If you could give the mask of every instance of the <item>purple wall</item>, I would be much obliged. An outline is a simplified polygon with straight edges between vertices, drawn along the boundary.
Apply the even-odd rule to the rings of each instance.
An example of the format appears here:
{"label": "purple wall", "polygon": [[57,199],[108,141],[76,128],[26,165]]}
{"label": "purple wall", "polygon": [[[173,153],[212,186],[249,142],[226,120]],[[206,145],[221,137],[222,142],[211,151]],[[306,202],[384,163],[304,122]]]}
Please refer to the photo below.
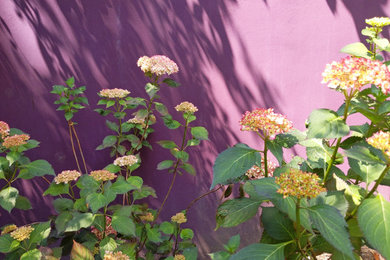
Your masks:
{"label": "purple wall", "polygon": [[[198,123],[207,126],[211,139],[191,154],[199,176],[180,176],[161,218],[166,219],[185,207],[192,199],[209,190],[211,182],[211,168],[217,154],[228,146],[240,141],[260,147],[256,138],[246,132],[240,132],[238,122],[243,112],[259,107],[273,107],[293,121],[296,128],[303,130],[305,120],[312,109],[323,107],[337,108],[342,100],[340,95],[321,84],[321,73],[327,63],[345,56],[338,52],[344,45],[361,40],[360,30],[365,27],[363,19],[375,16],[388,16],[390,5],[387,0],[368,1],[360,0],[295,1],[261,0],[164,0],[156,1],[94,0],[20,1],[1,0],[0,5],[0,119],[31,134],[32,138],[41,141],[41,147],[28,155],[33,159],[44,158],[53,164],[56,171],[75,168],[68,139],[67,126],[62,114],[55,111],[54,98],[49,92],[52,85],[60,83],[73,74],[80,85],[86,85],[91,109],[79,113],[75,119],[79,123],[78,130],[83,143],[89,168],[98,169],[110,162],[107,151],[93,151],[108,132],[104,125],[104,119],[90,111],[96,107],[97,93],[102,88],[125,88],[131,90],[133,96],[144,96],[143,87],[146,81],[136,64],[138,57],[145,55],[164,54],[178,63],[181,72],[174,77],[183,85],[178,89],[164,89],[161,93],[166,104],[172,107],[183,101],[193,102],[199,108]],[[190,211],[189,220],[192,226],[197,227],[197,237],[202,254],[222,249],[221,244],[239,229],[213,230],[215,226],[214,214],[220,194],[215,194],[201,201]],[[19,182],[19,188],[33,200],[34,214],[16,211],[11,215],[0,215],[0,223],[10,222],[25,223],[45,219],[50,212],[50,201],[40,195],[46,187],[40,180]],[[138,172],[148,184],[156,188],[160,199],[165,195],[172,175],[155,171],[156,163],[171,156],[153,145],[158,156],[149,156],[156,153],[144,152],[144,167]],[[253,226],[260,230],[255,219],[250,224],[240,228],[244,243],[256,241],[260,236],[253,231]],[[174,132],[166,131],[162,126],[162,132],[154,134],[151,142],[176,136]],[[150,204],[157,208],[160,200],[151,200]]]}

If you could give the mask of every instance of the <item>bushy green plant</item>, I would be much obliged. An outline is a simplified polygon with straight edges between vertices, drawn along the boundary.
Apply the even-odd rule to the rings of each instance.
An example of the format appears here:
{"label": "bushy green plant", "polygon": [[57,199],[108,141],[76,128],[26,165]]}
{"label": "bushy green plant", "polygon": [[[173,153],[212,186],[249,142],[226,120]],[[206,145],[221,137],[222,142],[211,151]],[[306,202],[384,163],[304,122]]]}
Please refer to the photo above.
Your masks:
{"label": "bushy green plant", "polygon": [[[379,51],[390,51],[390,45],[388,40],[380,36],[383,27],[390,24],[390,18],[373,18],[365,21],[370,25],[361,32],[368,37],[369,49],[362,43],[355,43],[344,47],[341,51],[352,56],[327,65],[323,75],[323,81],[332,89],[344,94],[344,102],[337,111],[326,109],[313,110],[308,119],[306,132],[292,129],[292,124],[283,115],[274,113],[272,109],[256,109],[245,113],[240,122],[242,131],[253,131],[260,137],[264,145],[264,150],[260,151],[241,143],[224,151],[217,157],[213,169],[213,183],[211,189],[217,185],[231,185],[239,183],[242,191],[239,197],[225,200],[218,208],[216,218],[217,228],[237,226],[251,218],[261,210],[261,223],[264,228],[263,234],[258,234],[259,242],[243,248],[237,252],[218,252],[211,255],[213,259],[313,259],[324,252],[332,254],[332,259],[358,259],[364,244],[380,252],[386,259],[390,259],[390,205],[377,190],[379,185],[390,185],[388,171],[390,167],[390,100],[390,74],[387,64]],[[306,149],[306,157],[294,156],[290,161],[286,161],[283,156],[284,150],[300,145]],[[354,114],[360,114],[367,122],[360,125],[348,125],[347,118]],[[272,153],[278,162],[278,167],[271,165],[267,158],[268,152]]]}

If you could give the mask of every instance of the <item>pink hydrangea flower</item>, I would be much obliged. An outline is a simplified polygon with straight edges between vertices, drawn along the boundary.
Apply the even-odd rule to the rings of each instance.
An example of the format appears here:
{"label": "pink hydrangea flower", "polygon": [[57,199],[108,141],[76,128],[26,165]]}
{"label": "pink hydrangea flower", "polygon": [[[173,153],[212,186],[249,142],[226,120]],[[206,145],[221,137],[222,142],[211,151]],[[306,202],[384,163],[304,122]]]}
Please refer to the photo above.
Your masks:
{"label": "pink hydrangea flower", "polygon": [[150,57],[146,56],[140,57],[137,62],[137,66],[140,67],[143,72],[146,73],[148,72],[157,75],[155,76],[160,76],[166,74],[170,75],[171,74],[176,73],[180,70],[179,69],[176,63],[167,57],[162,55],[157,55]]}

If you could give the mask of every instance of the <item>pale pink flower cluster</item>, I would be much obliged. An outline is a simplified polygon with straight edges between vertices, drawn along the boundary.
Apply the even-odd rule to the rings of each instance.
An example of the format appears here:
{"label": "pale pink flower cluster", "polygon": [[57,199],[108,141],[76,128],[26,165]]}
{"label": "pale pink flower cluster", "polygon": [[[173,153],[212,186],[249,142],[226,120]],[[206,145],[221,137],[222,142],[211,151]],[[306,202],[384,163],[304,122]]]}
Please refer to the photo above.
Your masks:
{"label": "pale pink flower cluster", "polygon": [[[258,165],[254,165],[244,174],[249,177],[247,178],[254,179],[258,179],[264,177],[265,177],[265,166],[263,158],[261,160],[261,167],[257,166]],[[268,177],[272,177],[274,172],[276,168],[276,164],[271,161],[267,161],[267,165],[268,171],[267,170],[268,176]]]}
{"label": "pale pink flower cluster", "polygon": [[390,73],[388,67],[380,61],[354,57],[347,57],[338,62],[334,61],[326,66],[325,70],[322,74],[323,78],[322,83],[327,84],[329,88],[333,88],[339,91],[348,90],[353,90],[360,91],[366,84],[373,84],[380,88],[384,94],[388,94],[390,91]]}
{"label": "pale pink flower cluster", "polygon": [[312,173],[304,172],[298,169],[292,168],[287,172],[283,173],[278,177],[275,178],[275,183],[281,187],[277,191],[278,193],[283,194],[284,198],[291,196],[298,198],[298,199],[303,198],[313,198],[319,195],[321,192],[325,192],[326,190],[320,183],[320,179],[317,174]]}
{"label": "pale pink flower cluster", "polygon": [[66,170],[64,171],[63,171],[54,178],[55,183],[57,184],[64,183],[66,184],[72,181],[76,181],[81,175],[80,172],[79,172],[75,170]]}
{"label": "pale pink flower cluster", "polygon": [[189,102],[185,101],[175,107],[176,111],[181,112],[192,114],[193,114],[198,111],[198,108],[193,104]]}
{"label": "pale pink flower cluster", "polygon": [[387,132],[379,131],[369,138],[367,139],[367,143],[376,148],[383,151],[390,160],[390,132]]}
{"label": "pale pink flower cluster", "polygon": [[[114,230],[111,224],[112,219],[110,217],[106,216],[106,223],[105,236],[107,236],[111,234],[117,235],[117,231]],[[94,226],[91,226],[91,232],[100,240],[104,239],[103,238],[103,231],[101,231]]]}
{"label": "pale pink flower cluster", "polygon": [[108,251],[106,251],[104,256],[104,260],[130,260],[129,256],[126,255],[120,251],[115,252],[115,253]]}
{"label": "pale pink flower cluster", "polygon": [[184,213],[180,212],[175,215],[171,217],[171,221],[180,224],[187,222],[187,219]]}
{"label": "pale pink flower cluster", "polygon": [[292,122],[288,120],[285,116],[280,114],[274,113],[272,108],[266,109],[258,108],[250,112],[248,110],[243,116],[240,122],[241,127],[241,131],[262,131],[266,137],[273,138],[278,134],[284,133],[290,131],[292,128]]}
{"label": "pale pink flower cluster", "polygon": [[22,134],[20,135],[16,135],[5,137],[2,145],[7,148],[16,147],[23,145],[27,143],[26,141],[30,139],[30,136],[26,134]]}
{"label": "pale pink flower cluster", "polygon": [[107,98],[112,98],[110,99],[119,98],[124,98],[131,93],[127,90],[115,88],[113,89],[104,89],[99,92],[100,96]]}
{"label": "pale pink flower cluster", "polygon": [[3,139],[7,136],[9,135],[9,131],[10,131],[9,125],[5,122],[4,121],[0,121],[0,137]]}
{"label": "pale pink flower cluster", "polygon": [[113,173],[112,173],[107,170],[97,170],[95,171],[91,171],[90,176],[94,178],[97,181],[106,181],[115,179],[117,176]]}
{"label": "pale pink flower cluster", "polygon": [[144,119],[136,117],[130,119],[126,122],[130,123],[135,124],[140,124],[141,126],[145,126]]}
{"label": "pale pink flower cluster", "polygon": [[17,228],[17,229],[10,233],[10,235],[12,238],[21,242],[22,241],[30,238],[30,235],[34,228],[30,226],[24,226]]}
{"label": "pale pink flower cluster", "polygon": [[119,166],[123,167],[124,166],[131,166],[137,163],[138,162],[138,158],[136,156],[132,155],[126,155],[128,156],[117,157],[119,158],[115,159],[113,164]]}
{"label": "pale pink flower cluster", "polygon": [[157,75],[155,76],[160,76],[166,74],[170,75],[171,74],[176,73],[180,70],[179,69],[176,63],[167,57],[162,55],[157,55],[150,57],[146,56],[140,57],[137,62],[137,66],[140,67],[143,72],[146,73],[148,72]]}

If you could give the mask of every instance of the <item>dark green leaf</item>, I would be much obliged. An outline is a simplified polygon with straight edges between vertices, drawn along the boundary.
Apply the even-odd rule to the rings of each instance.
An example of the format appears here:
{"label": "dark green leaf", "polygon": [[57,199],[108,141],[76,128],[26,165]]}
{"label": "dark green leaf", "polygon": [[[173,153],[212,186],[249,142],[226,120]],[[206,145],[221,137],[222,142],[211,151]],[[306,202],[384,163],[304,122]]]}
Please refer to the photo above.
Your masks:
{"label": "dark green leaf", "polygon": [[366,163],[377,164],[385,164],[385,163],[378,155],[374,153],[372,148],[367,145],[361,144],[356,144],[349,149],[345,151],[346,156]]}
{"label": "dark green leaf", "polygon": [[232,257],[228,260],[255,260],[253,259],[260,260],[278,260],[285,259],[284,254],[284,250],[285,246],[289,244],[291,242],[285,242],[287,243],[273,244],[253,244],[246,247],[242,249],[237,253],[231,256]]}
{"label": "dark green leaf", "polygon": [[181,230],[180,234],[180,238],[184,240],[188,239],[192,239],[194,235],[194,233],[191,229],[187,228],[185,228]]}
{"label": "dark green leaf", "polygon": [[181,84],[177,82],[170,78],[165,78],[162,82],[166,84],[171,87],[179,87]]}
{"label": "dark green leaf", "polygon": [[157,143],[164,148],[168,149],[177,148],[177,146],[175,142],[168,140],[160,140],[162,141],[158,141]]}
{"label": "dark green leaf", "polygon": [[336,138],[345,136],[349,133],[349,129],[348,125],[344,122],[342,118],[338,116],[336,112],[326,109],[317,109],[319,110],[314,110],[311,114],[309,118],[309,124],[308,135],[307,133],[308,138]]}
{"label": "dark green leaf", "polygon": [[86,198],[86,201],[93,212],[95,212],[106,205],[107,205],[106,199],[104,195],[100,193],[91,193],[93,194],[89,194]]}
{"label": "dark green leaf", "polygon": [[33,226],[34,230],[31,232],[29,241],[31,245],[32,244],[34,243],[41,244],[42,241],[48,237],[51,229],[51,221],[46,221],[48,222],[44,222],[34,225]]}
{"label": "dark green leaf", "polygon": [[73,218],[71,213],[68,211],[64,211],[57,216],[55,220],[55,225],[56,229],[59,234],[64,232],[65,229],[69,221]]}
{"label": "dark green leaf", "polygon": [[59,213],[72,209],[73,209],[73,201],[69,199],[64,198],[61,198],[54,200],[53,203],[55,210]]}
{"label": "dark green leaf", "polygon": [[348,158],[348,161],[350,166],[354,172],[355,173],[361,177],[364,182],[368,185],[373,181],[378,179],[381,174],[385,168],[385,165],[379,164],[372,164],[357,160],[356,159]]}
{"label": "dark green leaf", "polygon": [[69,184],[61,183],[57,184],[54,182],[52,182],[49,187],[43,194],[44,196],[48,195],[57,196],[61,194],[68,194],[69,192]]}
{"label": "dark green leaf", "polygon": [[110,164],[103,169],[110,171],[112,173],[116,173],[120,171],[121,169],[121,167],[113,164]]}
{"label": "dark green leaf", "polygon": [[66,82],[67,86],[70,86],[68,87],[73,88],[75,85],[75,81],[74,77],[71,77],[67,79]]}
{"label": "dark green leaf", "polygon": [[190,174],[195,176],[196,174],[196,172],[194,168],[191,164],[187,163],[182,163],[184,164],[180,165],[180,168],[184,169],[186,172]]}
{"label": "dark green leaf", "polygon": [[65,230],[65,232],[69,232],[76,231],[80,230],[82,228],[86,228],[91,226],[94,220],[94,215],[91,213],[79,213],[75,212],[74,214],[73,212],[73,216],[72,220],[69,221]]}
{"label": "dark green leaf", "polygon": [[170,129],[176,129],[182,125],[177,121],[172,119],[172,116],[168,115],[166,116],[164,116],[163,119],[165,126]]}
{"label": "dark green leaf", "polygon": [[124,194],[134,189],[137,189],[137,187],[129,183],[125,180],[123,176],[118,176],[118,177],[114,183],[112,185],[110,189],[111,189],[111,191],[117,194]]}
{"label": "dark green leaf", "polygon": [[36,177],[36,176],[53,175],[55,176],[55,172],[50,163],[49,163],[45,160],[37,160],[22,166],[22,170],[20,172],[18,177],[24,179],[30,179]]}
{"label": "dark green leaf", "polygon": [[263,207],[261,217],[264,228],[271,237],[277,240],[281,241],[285,241],[294,239],[295,230],[292,221],[284,214],[274,207]]}
{"label": "dark green leaf", "polygon": [[174,162],[171,160],[165,160],[161,162],[157,165],[157,170],[164,170],[169,168],[172,167]]}
{"label": "dark green leaf", "polygon": [[126,236],[135,236],[135,225],[131,218],[124,216],[119,215],[115,215],[112,217],[112,221],[111,224],[114,229],[115,230],[120,233]]}
{"label": "dark green leaf", "polygon": [[152,197],[156,198],[156,194],[154,189],[153,188],[146,185],[145,185],[140,188],[142,189],[136,190],[133,193],[133,199],[136,200],[137,200],[148,197],[149,196],[154,196]]}
{"label": "dark green leaf", "polygon": [[20,243],[19,241],[13,239],[10,235],[11,234],[7,234],[0,236],[0,252],[3,253],[8,253],[14,250],[19,247]]}
{"label": "dark green leaf", "polygon": [[66,120],[68,121],[72,119],[74,115],[74,113],[70,111],[66,112],[64,115]]}
{"label": "dark green leaf", "polygon": [[32,207],[30,202],[29,199],[23,196],[19,195],[16,200],[15,208],[25,210],[30,210]]}
{"label": "dark green leaf", "polygon": [[235,253],[238,248],[240,244],[240,235],[238,234],[236,235],[231,237],[228,242],[224,247],[229,253]]}
{"label": "dark green leaf", "polygon": [[174,233],[175,228],[173,224],[169,222],[165,221],[161,223],[159,228],[160,228],[161,231],[166,234],[170,235]]}
{"label": "dark green leaf", "polygon": [[327,191],[329,192],[324,192],[320,194],[316,197],[310,200],[310,206],[321,205],[327,205],[332,206],[339,210],[339,211],[344,218],[345,216],[349,205],[347,199],[346,199],[343,191]]}
{"label": "dark green leaf", "polygon": [[217,214],[216,219],[217,217],[217,227],[233,227],[238,225],[248,220],[254,216],[258,212],[261,202],[247,198],[240,198],[238,199],[228,200],[226,201],[218,207]]}
{"label": "dark green leaf", "polygon": [[102,146],[101,144],[100,147],[99,145],[100,149],[96,148],[97,150],[101,150],[105,148],[114,146],[115,145],[117,141],[117,137],[112,135],[108,135],[110,136],[106,136],[103,140]]}
{"label": "dark green leaf", "polygon": [[208,140],[208,130],[207,132],[206,128],[199,126],[195,127],[192,127],[191,129],[191,133],[194,138],[201,140]]}

